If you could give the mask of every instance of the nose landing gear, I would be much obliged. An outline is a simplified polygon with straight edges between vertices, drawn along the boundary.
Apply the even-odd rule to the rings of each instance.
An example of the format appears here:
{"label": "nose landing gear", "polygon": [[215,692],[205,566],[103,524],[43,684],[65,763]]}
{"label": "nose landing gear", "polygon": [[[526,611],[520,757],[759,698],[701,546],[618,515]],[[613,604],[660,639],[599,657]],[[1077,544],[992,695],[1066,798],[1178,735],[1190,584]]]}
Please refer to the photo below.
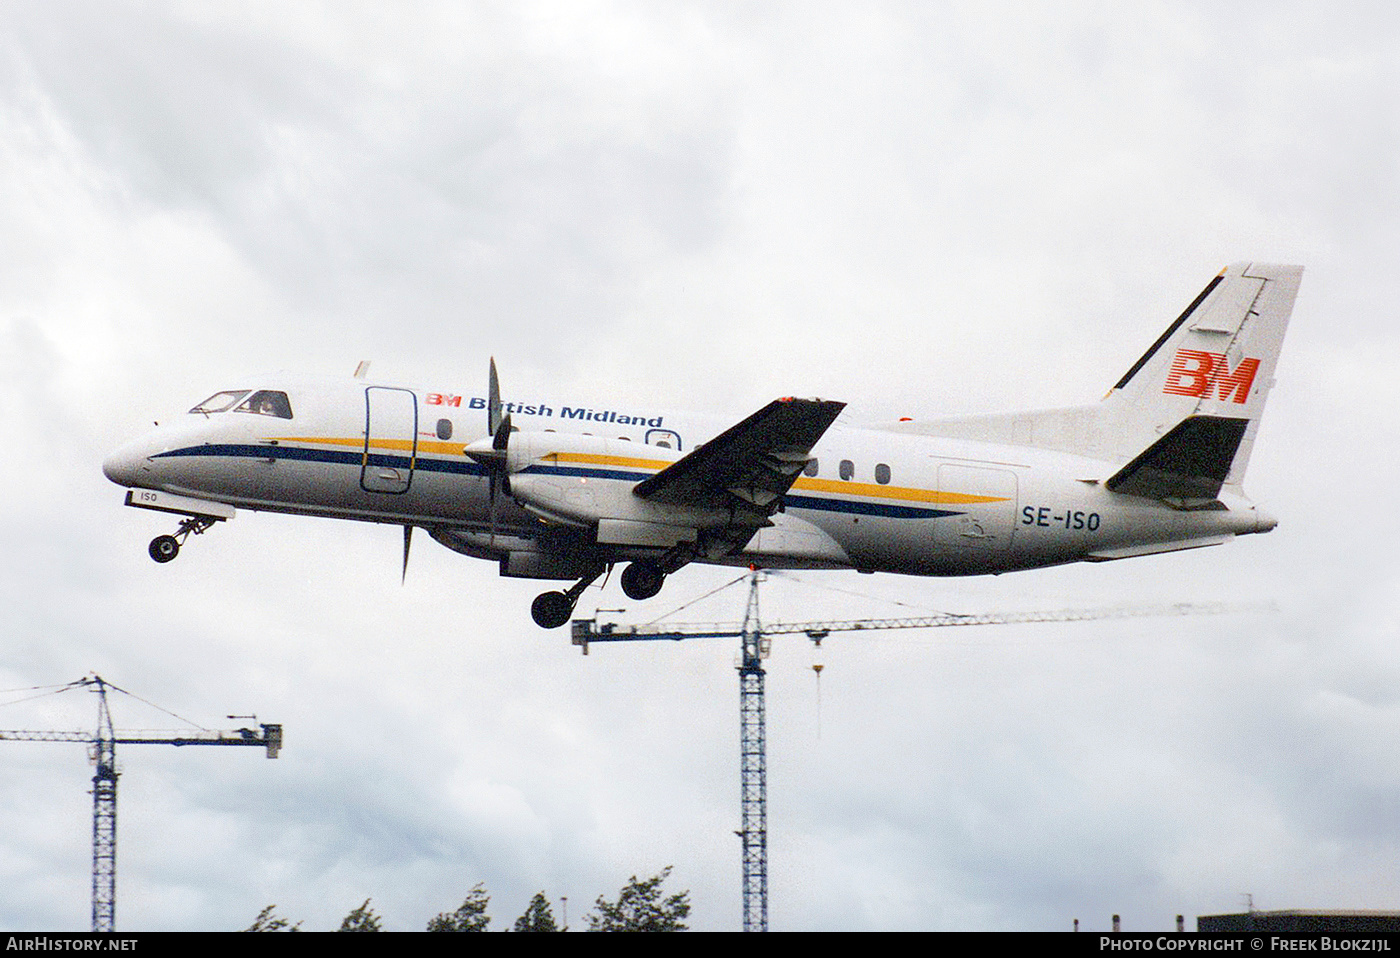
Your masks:
{"label": "nose landing gear", "polygon": [[183,542],[191,534],[199,535],[215,524],[216,519],[200,516],[194,516],[182,520],[175,534],[158,536],[149,543],[148,552],[152,559],[158,563],[166,563],[176,558]]}
{"label": "nose landing gear", "polygon": [[148,551],[152,559],[158,563],[163,563],[171,561],[179,554],[180,543],[173,535],[162,535],[153,539],[149,544]]}

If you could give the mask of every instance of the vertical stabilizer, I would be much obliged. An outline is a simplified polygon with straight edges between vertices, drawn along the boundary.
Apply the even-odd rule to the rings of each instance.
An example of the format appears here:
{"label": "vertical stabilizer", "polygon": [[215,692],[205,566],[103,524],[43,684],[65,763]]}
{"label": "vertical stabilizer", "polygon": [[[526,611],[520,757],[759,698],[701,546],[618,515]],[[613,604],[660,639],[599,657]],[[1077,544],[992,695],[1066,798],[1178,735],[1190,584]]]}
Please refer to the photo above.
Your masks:
{"label": "vertical stabilizer", "polygon": [[1196,499],[1213,497],[1224,484],[1239,485],[1245,470],[1303,272],[1300,266],[1241,263],[1230,266],[1213,279],[1098,404],[1068,408],[890,424],[892,431],[1046,449],[1104,461],[1122,469],[1110,480],[1115,491],[1158,498]]}
{"label": "vertical stabilizer", "polygon": [[1265,402],[1273,382],[1276,363],[1298,289],[1303,267],[1243,263],[1232,265],[1217,276],[1113,388],[1105,402],[1121,432],[1115,444],[1123,456],[1136,456],[1193,417],[1238,422],[1239,439],[1223,483],[1238,484],[1243,476]]}

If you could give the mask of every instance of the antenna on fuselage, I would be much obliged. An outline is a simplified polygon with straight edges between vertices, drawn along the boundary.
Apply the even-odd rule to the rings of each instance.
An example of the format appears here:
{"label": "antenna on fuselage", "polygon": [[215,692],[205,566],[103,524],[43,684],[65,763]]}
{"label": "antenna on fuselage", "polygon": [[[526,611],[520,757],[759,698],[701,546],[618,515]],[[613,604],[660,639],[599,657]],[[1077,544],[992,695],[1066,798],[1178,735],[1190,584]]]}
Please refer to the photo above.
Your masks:
{"label": "antenna on fuselage", "polygon": [[367,360],[363,360],[358,363],[354,373],[354,378],[363,379],[366,377],[372,361]]}

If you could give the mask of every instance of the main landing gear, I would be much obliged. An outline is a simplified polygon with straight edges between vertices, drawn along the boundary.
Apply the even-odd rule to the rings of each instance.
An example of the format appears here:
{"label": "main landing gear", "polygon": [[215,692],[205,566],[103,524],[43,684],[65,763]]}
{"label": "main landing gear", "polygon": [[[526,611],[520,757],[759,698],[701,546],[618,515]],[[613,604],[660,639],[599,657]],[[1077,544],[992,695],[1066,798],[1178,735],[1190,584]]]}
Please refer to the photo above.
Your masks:
{"label": "main landing gear", "polygon": [[195,516],[182,520],[175,535],[162,535],[155,538],[149,543],[148,552],[152,559],[158,563],[166,563],[176,558],[183,542],[191,534],[201,534],[215,524],[215,519],[205,517]]}
{"label": "main landing gear", "polygon": [[566,592],[554,591],[542,593],[532,603],[531,614],[536,624],[542,628],[549,629],[560,627],[567,623],[572,615],[575,605],[582,592],[607,570],[605,565],[599,564]]}
{"label": "main landing gear", "polygon": [[653,562],[643,560],[633,562],[626,567],[621,576],[621,585],[624,592],[629,598],[638,601],[651,598],[658,594],[664,583],[666,575],[662,568]]}
{"label": "main landing gear", "polygon": [[[557,628],[567,623],[571,617],[577,601],[582,592],[605,571],[606,566],[599,565],[566,592],[557,591],[545,592],[536,597],[532,605],[531,614],[536,624],[545,629]],[[650,561],[642,560],[630,563],[621,575],[621,582],[624,593],[631,599],[640,601],[655,596],[663,586],[666,576],[660,565]]]}

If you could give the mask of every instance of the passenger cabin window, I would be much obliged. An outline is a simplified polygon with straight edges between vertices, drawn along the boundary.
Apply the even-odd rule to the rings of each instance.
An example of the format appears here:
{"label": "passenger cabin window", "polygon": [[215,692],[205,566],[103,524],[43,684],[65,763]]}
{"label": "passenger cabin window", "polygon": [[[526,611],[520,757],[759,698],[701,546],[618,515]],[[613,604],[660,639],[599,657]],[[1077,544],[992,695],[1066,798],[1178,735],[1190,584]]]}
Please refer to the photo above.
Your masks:
{"label": "passenger cabin window", "polygon": [[854,477],[855,470],[852,460],[841,460],[839,466],[839,475],[841,479],[848,481]]}
{"label": "passenger cabin window", "polygon": [[451,439],[453,432],[453,424],[449,419],[443,418],[437,421],[436,426],[436,434],[438,439],[446,441]]}
{"label": "passenger cabin window", "polygon": [[819,460],[816,458],[812,458],[807,463],[803,470],[803,474],[809,477],[814,477],[818,475],[819,469]]}
{"label": "passenger cabin window", "polygon": [[877,483],[882,484],[888,484],[891,479],[891,471],[888,464],[880,463],[875,466],[874,475]]}
{"label": "passenger cabin window", "polygon": [[189,410],[190,413],[202,413],[207,414],[223,412],[231,408],[241,399],[250,392],[246,389],[236,390],[220,391]]}
{"label": "passenger cabin window", "polygon": [[285,419],[293,418],[290,402],[285,392],[268,390],[260,390],[255,392],[237,407],[235,411],[251,413]]}

